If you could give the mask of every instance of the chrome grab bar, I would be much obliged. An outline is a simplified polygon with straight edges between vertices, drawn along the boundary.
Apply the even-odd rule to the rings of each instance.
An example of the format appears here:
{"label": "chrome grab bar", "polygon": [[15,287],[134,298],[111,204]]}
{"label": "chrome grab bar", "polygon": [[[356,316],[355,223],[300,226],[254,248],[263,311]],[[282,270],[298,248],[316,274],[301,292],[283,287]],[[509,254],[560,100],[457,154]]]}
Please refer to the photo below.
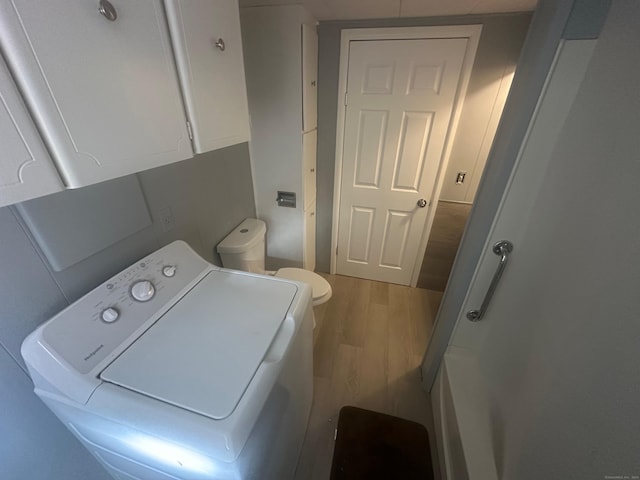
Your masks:
{"label": "chrome grab bar", "polygon": [[501,257],[496,271],[490,284],[481,306],[479,310],[471,310],[466,313],[467,319],[473,322],[476,322],[482,319],[486,311],[506,266],[508,261],[508,256],[513,250],[513,244],[506,240],[496,242],[492,249],[493,253]]}

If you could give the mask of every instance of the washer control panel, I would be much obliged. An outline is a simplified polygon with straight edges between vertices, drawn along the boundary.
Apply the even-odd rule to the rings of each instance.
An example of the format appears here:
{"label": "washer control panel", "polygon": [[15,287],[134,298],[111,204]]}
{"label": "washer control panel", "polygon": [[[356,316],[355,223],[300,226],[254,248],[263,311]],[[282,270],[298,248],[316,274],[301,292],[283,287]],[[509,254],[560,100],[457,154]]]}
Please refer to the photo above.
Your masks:
{"label": "washer control panel", "polygon": [[52,350],[81,373],[87,373],[108,356],[119,354],[127,345],[122,344],[131,336],[133,340],[164,313],[175,301],[195,284],[205,271],[216,268],[197,255],[185,242],[176,241],[151,254],[103,283],[50,320],[44,327],[43,338]]}

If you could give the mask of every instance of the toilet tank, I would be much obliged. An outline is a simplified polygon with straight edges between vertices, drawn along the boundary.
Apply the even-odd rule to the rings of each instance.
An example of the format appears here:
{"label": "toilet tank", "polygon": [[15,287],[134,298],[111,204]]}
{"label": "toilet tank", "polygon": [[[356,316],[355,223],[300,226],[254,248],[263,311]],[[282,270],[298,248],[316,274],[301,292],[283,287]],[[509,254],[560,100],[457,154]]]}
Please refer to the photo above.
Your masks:
{"label": "toilet tank", "polygon": [[247,218],[222,240],[216,247],[222,261],[223,267],[228,268],[256,273],[264,273],[265,261],[265,244],[266,224],[262,221],[258,219]]}

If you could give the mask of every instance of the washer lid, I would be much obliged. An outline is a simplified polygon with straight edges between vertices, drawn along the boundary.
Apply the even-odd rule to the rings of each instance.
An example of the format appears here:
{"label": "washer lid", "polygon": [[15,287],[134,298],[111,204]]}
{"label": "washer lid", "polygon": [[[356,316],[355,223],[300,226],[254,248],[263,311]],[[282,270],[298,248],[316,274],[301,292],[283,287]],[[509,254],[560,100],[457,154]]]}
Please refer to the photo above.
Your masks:
{"label": "washer lid", "polygon": [[252,379],[285,317],[297,290],[295,285],[270,278],[225,271],[213,271],[203,279],[99,375],[104,380],[191,411],[216,419],[226,418],[232,413]]}

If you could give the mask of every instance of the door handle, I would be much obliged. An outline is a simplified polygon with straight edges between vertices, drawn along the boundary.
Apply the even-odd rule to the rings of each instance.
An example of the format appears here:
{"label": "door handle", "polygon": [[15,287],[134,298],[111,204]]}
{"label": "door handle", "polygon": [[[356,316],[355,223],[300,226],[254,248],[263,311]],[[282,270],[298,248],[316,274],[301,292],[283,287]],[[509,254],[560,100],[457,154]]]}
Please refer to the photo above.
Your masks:
{"label": "door handle", "polygon": [[428,205],[427,204],[428,202],[424,199],[419,199],[417,202],[417,206],[421,208],[423,208]]}
{"label": "door handle", "polygon": [[473,322],[480,321],[484,316],[501,277],[507,264],[509,255],[513,250],[513,245],[510,241],[504,240],[496,243],[492,249],[493,253],[501,257],[498,266],[479,310],[471,310],[466,313],[467,319]]}

